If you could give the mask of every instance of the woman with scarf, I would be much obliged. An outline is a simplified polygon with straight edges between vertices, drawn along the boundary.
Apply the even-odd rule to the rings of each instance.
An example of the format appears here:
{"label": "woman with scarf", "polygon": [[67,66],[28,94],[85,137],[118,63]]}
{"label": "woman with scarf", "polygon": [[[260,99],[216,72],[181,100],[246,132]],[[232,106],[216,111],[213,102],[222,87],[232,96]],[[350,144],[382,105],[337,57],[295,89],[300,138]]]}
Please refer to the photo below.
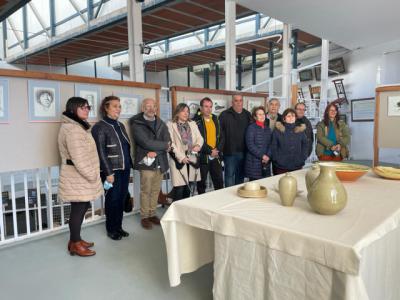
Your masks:
{"label": "woman with scarf", "polygon": [[269,120],[267,119],[264,107],[260,106],[255,108],[252,113],[252,115],[254,122],[249,125],[247,129],[245,138],[247,150],[245,161],[245,176],[249,178],[250,181],[259,179],[271,176],[270,166],[271,148],[272,132],[269,126]]}
{"label": "woman with scarf", "polygon": [[324,114],[324,119],[317,124],[317,138],[316,153],[320,161],[341,161],[349,156],[348,146],[350,142],[350,132],[348,127],[345,122],[339,119],[339,113],[337,107],[333,102],[326,107]]}
{"label": "woman with scarf", "polygon": [[171,150],[169,160],[172,184],[173,186],[173,201],[179,200],[190,197],[191,191],[195,186],[195,183],[201,179],[198,161],[198,154],[202,146],[204,141],[195,122],[190,120],[189,119],[189,107],[183,103],[179,103],[175,109],[172,120],[167,125],[171,138]]}
{"label": "woman with scarf", "polygon": [[61,158],[61,162],[58,193],[60,200],[71,203],[71,209],[69,221],[70,237],[67,248],[71,255],[88,256],[96,255],[96,252],[90,249],[95,244],[92,242],[87,242],[81,238],[81,226],[85,215],[90,205],[90,201],[96,200],[103,194],[103,190],[100,178],[100,165],[95,142],[90,132],[90,126],[87,120],[91,108],[88,104],[88,100],[78,97],[72,97],[67,101],[66,108],[62,116],[62,123],[58,137],[58,145]]}

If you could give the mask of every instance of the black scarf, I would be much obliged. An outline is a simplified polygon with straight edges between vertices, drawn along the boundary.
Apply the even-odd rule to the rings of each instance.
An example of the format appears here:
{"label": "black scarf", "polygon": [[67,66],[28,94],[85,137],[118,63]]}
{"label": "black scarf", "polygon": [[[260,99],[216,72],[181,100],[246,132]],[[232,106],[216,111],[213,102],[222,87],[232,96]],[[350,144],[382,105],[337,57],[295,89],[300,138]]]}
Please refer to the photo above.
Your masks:
{"label": "black scarf", "polygon": [[62,114],[69,118],[75,121],[81,125],[85,130],[87,130],[91,127],[89,123],[86,121],[82,120],[79,118],[74,114],[70,112],[66,111]]}

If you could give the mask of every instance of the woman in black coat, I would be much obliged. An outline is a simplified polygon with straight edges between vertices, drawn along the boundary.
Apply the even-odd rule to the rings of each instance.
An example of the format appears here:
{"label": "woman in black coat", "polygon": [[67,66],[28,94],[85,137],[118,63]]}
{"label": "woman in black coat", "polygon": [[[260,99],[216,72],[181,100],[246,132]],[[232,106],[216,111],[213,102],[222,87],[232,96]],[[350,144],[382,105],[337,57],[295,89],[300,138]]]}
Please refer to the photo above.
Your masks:
{"label": "woman in black coat", "polygon": [[282,115],[284,123],[277,122],[273,133],[271,148],[272,148],[273,170],[274,175],[282,174],[287,172],[301,169],[304,165],[308,155],[308,144],[305,132],[306,127],[304,123],[297,127],[295,123],[296,119],[296,115],[294,110],[290,108],[287,108]]}
{"label": "woman in black coat", "polygon": [[249,125],[246,132],[245,138],[247,150],[245,161],[245,176],[249,178],[250,181],[267,177],[271,175],[270,168],[270,162],[271,150],[270,146],[272,138],[272,133],[267,120],[266,119],[266,115],[264,107],[260,106],[253,110],[252,115],[254,122]]}

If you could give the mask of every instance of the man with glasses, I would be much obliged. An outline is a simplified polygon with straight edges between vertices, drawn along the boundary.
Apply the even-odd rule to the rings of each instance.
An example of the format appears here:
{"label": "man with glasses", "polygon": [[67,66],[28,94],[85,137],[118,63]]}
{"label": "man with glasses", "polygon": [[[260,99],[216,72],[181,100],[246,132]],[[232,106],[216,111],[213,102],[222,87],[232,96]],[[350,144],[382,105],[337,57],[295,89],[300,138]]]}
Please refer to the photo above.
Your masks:
{"label": "man with glasses", "polygon": [[303,124],[307,127],[305,131],[308,143],[308,152],[307,150],[308,157],[311,155],[313,147],[314,137],[312,125],[311,123],[305,115],[306,107],[304,103],[298,103],[295,105],[296,119],[296,126]]}

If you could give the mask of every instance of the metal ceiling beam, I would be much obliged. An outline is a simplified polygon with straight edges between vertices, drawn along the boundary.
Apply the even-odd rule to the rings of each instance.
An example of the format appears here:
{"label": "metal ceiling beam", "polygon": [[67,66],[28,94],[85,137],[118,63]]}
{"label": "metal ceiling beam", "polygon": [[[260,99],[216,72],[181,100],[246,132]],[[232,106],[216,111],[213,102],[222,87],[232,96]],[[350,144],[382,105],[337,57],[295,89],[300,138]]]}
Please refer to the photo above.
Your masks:
{"label": "metal ceiling beam", "polygon": [[186,3],[189,3],[196,6],[213,12],[218,14],[222,17],[225,17],[224,12],[219,11],[209,7],[196,2],[195,1],[187,0]]}
{"label": "metal ceiling beam", "polygon": [[201,18],[203,17],[198,16],[188,13],[181,11],[171,7],[166,7],[167,10],[172,11],[179,14],[195,19],[199,20],[206,23],[213,22],[213,20],[211,19]]}
{"label": "metal ceiling beam", "polygon": [[2,11],[3,11],[0,15],[0,22],[4,21],[4,20],[10,16],[19,9],[32,0],[13,0],[11,1],[7,1],[7,4],[4,5]]}
{"label": "metal ceiling beam", "polygon": [[19,34],[20,34],[16,29],[14,24],[11,18],[7,18],[7,20],[18,42],[18,43],[23,51],[24,50],[25,50],[23,45],[24,45],[23,39],[21,38]]}
{"label": "metal ceiling beam", "polygon": [[79,7],[75,1],[76,0],[68,0],[79,15],[84,22],[84,23],[88,23],[88,21],[79,8]]}
{"label": "metal ceiling beam", "polygon": [[48,30],[44,21],[37,9],[33,2],[28,3],[28,4],[32,11],[35,16],[43,29],[49,38],[51,35]]}

